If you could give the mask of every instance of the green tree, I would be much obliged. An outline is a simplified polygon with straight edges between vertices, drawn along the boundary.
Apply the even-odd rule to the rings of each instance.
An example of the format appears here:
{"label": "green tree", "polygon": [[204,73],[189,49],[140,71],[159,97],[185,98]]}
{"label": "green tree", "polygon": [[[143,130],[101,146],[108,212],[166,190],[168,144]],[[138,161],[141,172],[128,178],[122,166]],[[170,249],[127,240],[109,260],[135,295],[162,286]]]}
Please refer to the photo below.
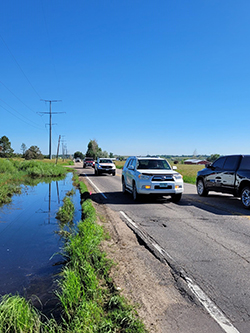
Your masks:
{"label": "green tree", "polygon": [[96,140],[94,139],[95,140],[90,140],[89,145],[88,143],[88,148],[86,153],[86,157],[92,157],[96,160],[100,155],[102,151],[100,147],[98,145]]}
{"label": "green tree", "polygon": [[207,159],[207,161],[212,162],[213,162],[218,158],[220,157],[220,154],[214,154],[210,155]]}
{"label": "green tree", "polygon": [[107,151],[102,151],[102,149],[99,153],[98,157],[107,158],[109,157],[109,155]]}
{"label": "green tree", "polygon": [[27,146],[24,144],[26,143],[22,143],[21,148],[21,149],[23,156],[26,150],[27,150]]}
{"label": "green tree", "polygon": [[27,160],[36,159],[43,159],[44,156],[42,154],[40,150],[37,146],[32,146],[27,150],[26,150],[24,154],[24,158]]}
{"label": "green tree", "polygon": [[114,158],[114,155],[111,151],[109,155],[110,158]]}
{"label": "green tree", "polygon": [[10,157],[12,156],[14,151],[11,147],[11,143],[8,138],[9,137],[3,136],[0,139],[0,157]]}
{"label": "green tree", "polygon": [[77,150],[74,154],[74,158],[78,158],[79,157],[82,161],[84,158],[84,154],[82,152],[78,151]]}

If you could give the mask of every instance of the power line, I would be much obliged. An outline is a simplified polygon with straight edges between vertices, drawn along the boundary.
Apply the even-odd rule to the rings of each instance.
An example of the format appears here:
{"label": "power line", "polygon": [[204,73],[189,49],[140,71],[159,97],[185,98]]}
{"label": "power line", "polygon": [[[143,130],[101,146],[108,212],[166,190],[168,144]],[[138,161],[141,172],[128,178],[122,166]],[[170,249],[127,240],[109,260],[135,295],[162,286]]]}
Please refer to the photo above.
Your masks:
{"label": "power line", "polygon": [[35,111],[28,106],[17,96],[1,81],[0,82],[13,96],[18,100],[26,107],[31,111],[35,113],[37,113]]}
{"label": "power line", "polygon": [[49,122],[50,128],[49,145],[49,158],[52,159],[51,145],[52,141],[52,114],[57,114],[64,113],[66,112],[52,112],[52,102],[61,102],[61,100],[47,100],[41,99],[41,101],[49,102],[50,104],[50,111],[48,112],[39,112],[37,113],[45,114],[49,114],[50,124]]}
{"label": "power line", "polygon": [[0,36],[1,38],[6,47],[14,60],[21,71],[28,82],[32,88],[39,98],[41,98],[39,94],[30,81],[25,73],[21,67],[12,53],[10,49],[5,41],[1,35]]}
{"label": "power line", "polygon": [[20,120],[31,126],[35,127],[39,129],[40,129],[42,128],[38,127],[39,125],[34,122],[26,117],[22,115],[22,114],[12,107],[7,103],[0,98],[0,102],[1,101],[4,103],[10,108],[24,118],[34,124],[35,125],[30,124],[26,121],[20,118],[16,115],[1,105],[0,106],[1,107],[14,116]]}
{"label": "power line", "polygon": [[30,124],[13,113],[1,105],[0,106],[2,108],[11,114],[18,119],[29,125],[39,129],[41,130],[42,129],[38,127],[31,124]]}

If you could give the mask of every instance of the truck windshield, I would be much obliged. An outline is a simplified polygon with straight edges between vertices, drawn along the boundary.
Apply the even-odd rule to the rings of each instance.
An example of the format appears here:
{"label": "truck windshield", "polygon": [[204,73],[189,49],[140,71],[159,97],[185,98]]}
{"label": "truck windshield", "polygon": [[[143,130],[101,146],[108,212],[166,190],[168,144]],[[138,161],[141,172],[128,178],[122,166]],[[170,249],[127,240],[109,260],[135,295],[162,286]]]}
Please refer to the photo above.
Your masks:
{"label": "truck windshield", "polygon": [[167,170],[171,170],[171,168],[167,161],[166,160],[150,159],[140,159],[142,160],[138,160],[137,170],[138,169],[152,169]]}
{"label": "truck windshield", "polygon": [[102,159],[101,158],[100,163],[112,163],[112,160],[108,159]]}

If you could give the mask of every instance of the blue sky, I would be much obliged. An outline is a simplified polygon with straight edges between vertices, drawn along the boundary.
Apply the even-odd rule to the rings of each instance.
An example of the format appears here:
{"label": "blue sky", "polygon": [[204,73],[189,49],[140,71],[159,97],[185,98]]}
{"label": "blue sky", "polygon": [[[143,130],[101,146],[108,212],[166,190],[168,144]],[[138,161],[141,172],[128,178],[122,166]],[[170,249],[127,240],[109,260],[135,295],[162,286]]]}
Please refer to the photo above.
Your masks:
{"label": "blue sky", "polygon": [[175,155],[212,154],[250,153],[248,138],[250,119],[250,0],[243,0],[111,0],[28,0],[22,1],[10,0],[1,3],[0,20],[0,116],[0,137],[4,135],[8,137],[15,152],[20,153],[22,143],[39,146],[43,154],[48,154],[49,144],[49,116],[40,112],[49,112],[49,104],[41,100],[62,100],[52,104],[52,112],[65,112],[52,115],[52,154],[56,153],[59,134],[63,139],[63,144],[72,155],[75,151],[86,152],[88,142],[95,138],[102,150],[121,155],[169,154]]}

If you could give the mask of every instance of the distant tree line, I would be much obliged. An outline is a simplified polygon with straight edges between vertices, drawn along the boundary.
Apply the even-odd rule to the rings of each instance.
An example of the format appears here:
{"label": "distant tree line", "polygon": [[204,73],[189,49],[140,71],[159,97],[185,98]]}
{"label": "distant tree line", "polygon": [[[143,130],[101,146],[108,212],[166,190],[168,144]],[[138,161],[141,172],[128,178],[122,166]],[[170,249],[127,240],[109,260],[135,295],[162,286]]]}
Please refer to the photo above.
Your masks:
{"label": "distant tree line", "polygon": [[107,151],[102,151],[102,150],[98,145],[97,141],[94,139],[92,140],[90,140],[88,144],[86,153],[85,154],[81,153],[83,152],[77,151],[73,154],[74,158],[78,158],[84,159],[84,157],[93,157],[95,161],[98,157],[109,158],[107,157],[114,158],[114,154],[112,152],[108,153]]}
{"label": "distant tree line", "polygon": [[44,157],[44,155],[43,155],[38,147],[33,145],[28,150],[24,143],[21,144],[21,148],[22,154],[20,154],[14,153],[14,151],[11,147],[11,143],[8,137],[6,136],[2,136],[0,139],[0,157],[2,158],[21,157],[25,158],[26,160],[35,159],[43,159]]}

